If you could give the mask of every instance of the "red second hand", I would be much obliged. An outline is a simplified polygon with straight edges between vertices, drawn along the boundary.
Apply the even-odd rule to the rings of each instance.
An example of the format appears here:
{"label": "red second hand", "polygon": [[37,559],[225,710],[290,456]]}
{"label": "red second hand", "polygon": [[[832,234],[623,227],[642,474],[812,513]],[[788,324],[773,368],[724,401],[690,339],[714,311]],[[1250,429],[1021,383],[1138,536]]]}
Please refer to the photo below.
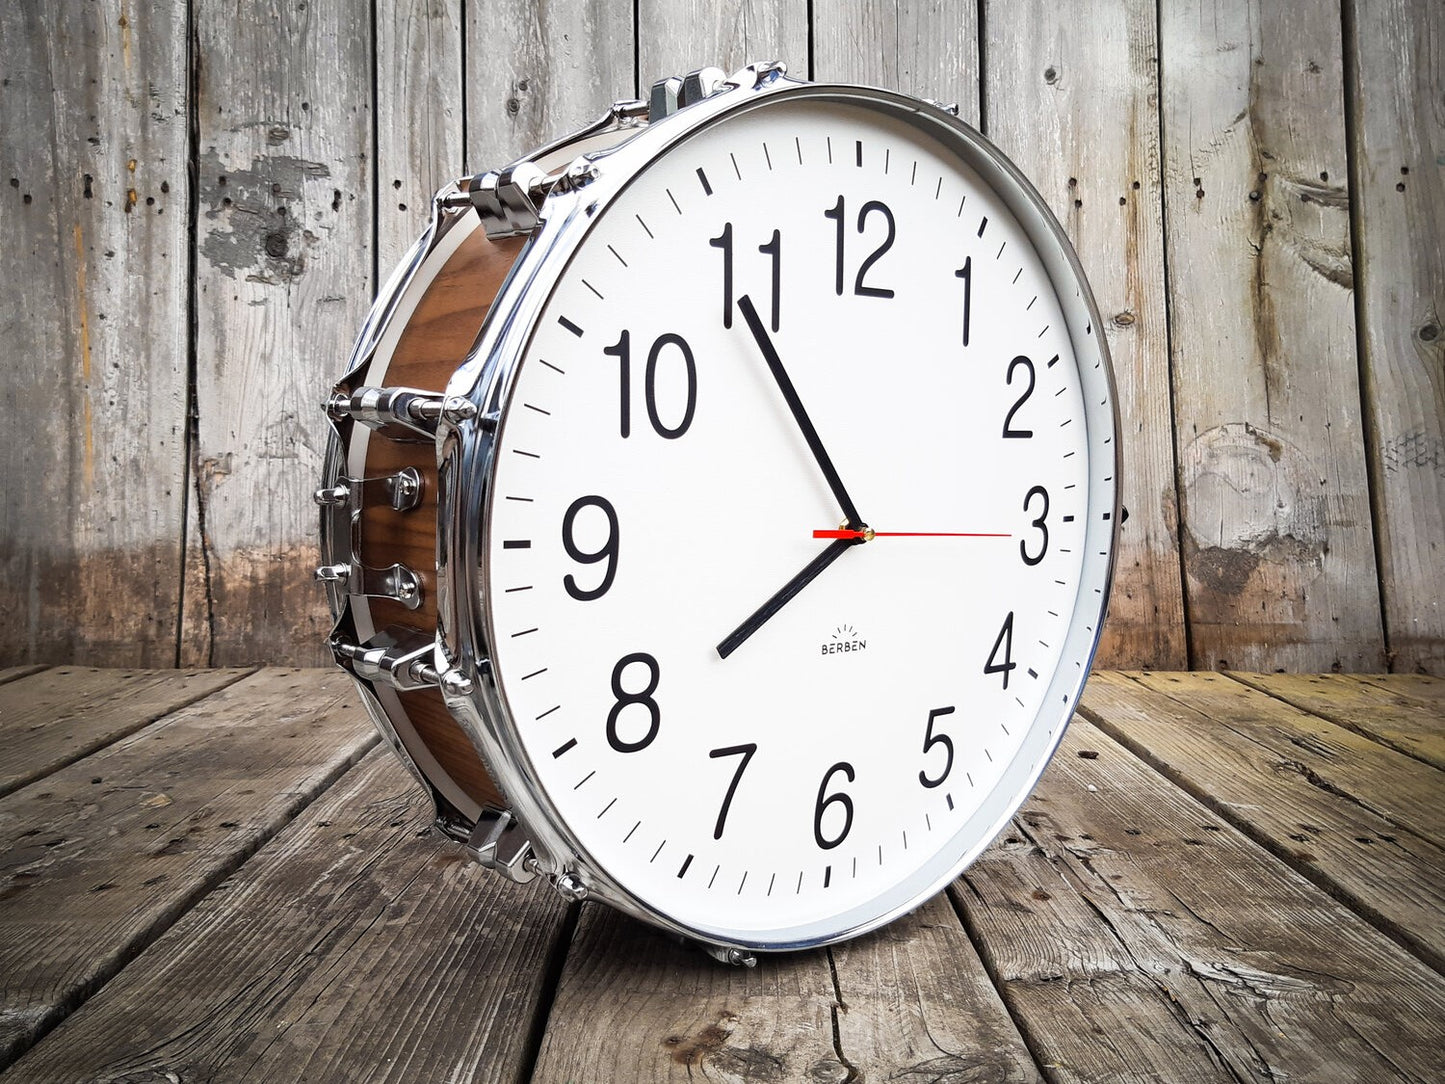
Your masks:
{"label": "red second hand", "polygon": [[814,539],[840,539],[849,540],[870,537],[944,537],[993,538],[1007,538],[1012,536],[1008,533],[962,532],[902,532],[870,531],[847,529],[816,529],[811,533]]}

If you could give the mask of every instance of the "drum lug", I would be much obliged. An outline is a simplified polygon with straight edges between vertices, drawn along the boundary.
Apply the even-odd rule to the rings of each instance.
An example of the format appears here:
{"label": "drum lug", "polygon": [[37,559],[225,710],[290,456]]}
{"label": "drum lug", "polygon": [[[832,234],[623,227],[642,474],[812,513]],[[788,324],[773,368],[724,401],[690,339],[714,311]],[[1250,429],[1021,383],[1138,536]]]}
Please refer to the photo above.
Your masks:
{"label": "drum lug", "polygon": [[485,172],[473,178],[468,189],[468,195],[484,225],[488,238],[493,240],[530,234],[540,222],[539,208],[554,180],[532,161],[521,160],[499,170]]}
{"label": "drum lug", "polygon": [[354,562],[323,565],[317,568],[314,575],[316,580],[344,586],[349,594],[394,599],[409,609],[418,609],[422,599],[422,583],[416,573],[406,566],[398,563],[385,568],[371,568]]}
{"label": "drum lug", "polygon": [[535,879],[540,868],[526,831],[511,811],[483,808],[476,824],[469,834],[466,844],[467,850],[481,865],[494,870],[515,883],[526,883]]}
{"label": "drum lug", "polygon": [[414,467],[407,467],[393,474],[369,479],[338,478],[336,486],[319,488],[314,494],[315,503],[320,506],[369,507],[379,503],[388,503],[395,511],[407,511],[419,506],[422,499],[423,482],[420,473]]}
{"label": "drum lug", "polygon": [[453,424],[474,417],[478,411],[474,403],[464,397],[447,397],[412,388],[362,386],[348,390],[339,386],[323,406],[333,422],[350,419],[393,439],[408,440],[419,436],[435,439],[439,420],[445,419]]}
{"label": "drum lug", "polygon": [[338,664],[356,677],[376,685],[383,684],[402,692],[436,686],[438,682],[437,670],[432,662],[435,648],[434,638],[418,629],[401,626],[390,626],[363,644],[352,643],[333,635],[330,647]]}

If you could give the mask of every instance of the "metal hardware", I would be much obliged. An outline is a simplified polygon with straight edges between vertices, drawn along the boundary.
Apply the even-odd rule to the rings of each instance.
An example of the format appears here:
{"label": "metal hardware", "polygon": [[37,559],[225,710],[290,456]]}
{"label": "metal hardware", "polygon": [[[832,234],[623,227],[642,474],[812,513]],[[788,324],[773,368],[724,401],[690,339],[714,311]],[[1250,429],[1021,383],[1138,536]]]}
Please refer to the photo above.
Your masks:
{"label": "metal hardware", "polygon": [[474,689],[474,682],[459,669],[449,669],[440,675],[439,682],[445,694],[460,697],[470,696]]}
{"label": "metal hardware", "polygon": [[421,580],[413,570],[399,563],[383,568],[365,567],[354,561],[349,564],[341,563],[318,566],[313,576],[316,580],[344,586],[350,594],[394,599],[409,609],[416,609],[421,605],[422,593]]}
{"label": "metal hardware", "polygon": [[678,96],[678,108],[683,108],[705,99],[720,90],[727,79],[727,74],[717,67],[707,67],[692,71],[683,77],[682,86]]}
{"label": "metal hardware", "polygon": [[395,511],[406,511],[418,507],[422,501],[423,483],[420,473],[414,467],[406,467],[394,474],[368,479],[338,478],[336,486],[319,488],[314,494],[314,502],[320,506],[368,507],[378,503],[388,503]]}
{"label": "metal hardware", "polygon": [[529,234],[540,222],[539,207],[550,185],[548,175],[533,162],[524,159],[496,171],[488,171],[473,178],[467,192],[484,224],[489,238],[496,239]]}
{"label": "metal hardware", "polygon": [[573,873],[563,873],[553,878],[553,886],[562,897],[569,902],[580,902],[588,898],[589,892],[585,884]]}
{"label": "metal hardware", "polygon": [[[653,84],[649,100],[648,119],[653,123],[675,113],[679,110],[709,97],[727,87],[739,85],[731,80],[720,68],[708,67],[692,71],[682,77],[671,77],[659,80]],[[762,66],[754,65],[743,71],[751,71]]]}
{"label": "metal hardware", "polygon": [[679,107],[678,101],[683,82],[680,77],[673,76],[659,80],[653,83],[650,94],[648,118],[654,122],[676,112]]}
{"label": "metal hardware", "polygon": [[334,634],[330,645],[337,663],[356,677],[375,684],[384,684],[398,690],[406,691],[438,685],[438,672],[431,663],[435,647],[434,637],[417,629],[392,625],[362,644],[351,643]]}
{"label": "metal hardware", "polygon": [[538,866],[526,832],[511,812],[484,807],[466,842],[467,849],[480,864],[496,871],[516,883],[528,883],[537,876]]}
{"label": "metal hardware", "polygon": [[784,62],[774,60],[750,64],[728,77],[728,83],[733,86],[757,89],[779,77],[786,75],[787,67]]}
{"label": "metal hardware", "polygon": [[455,424],[475,416],[478,408],[469,400],[460,396],[447,397],[414,388],[361,386],[349,390],[339,386],[322,406],[333,421],[350,419],[393,439],[414,439],[412,434],[435,438],[438,420],[443,419]]}
{"label": "metal hardware", "polygon": [[736,947],[713,946],[698,943],[708,956],[720,962],[731,965],[752,968],[756,967],[757,959],[755,954]]}
{"label": "metal hardware", "polygon": [[957,103],[945,103],[939,100],[928,98],[920,100],[956,118],[959,114],[959,107]]}

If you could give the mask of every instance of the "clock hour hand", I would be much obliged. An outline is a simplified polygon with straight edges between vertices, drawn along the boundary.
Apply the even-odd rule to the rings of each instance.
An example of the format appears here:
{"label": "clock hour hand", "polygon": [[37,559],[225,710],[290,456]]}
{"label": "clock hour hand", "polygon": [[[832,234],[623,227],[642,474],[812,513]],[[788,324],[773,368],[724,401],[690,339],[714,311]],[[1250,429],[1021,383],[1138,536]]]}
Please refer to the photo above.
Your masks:
{"label": "clock hour hand", "polygon": [[725,659],[748,639],[809,583],[848,549],[860,543],[861,539],[848,538],[835,540],[734,630],[716,646],[720,657]]}
{"label": "clock hour hand", "polygon": [[817,433],[749,296],[743,295],[737,299],[736,306],[743,316],[806,442],[844,514],[847,527],[860,531],[864,525]]}

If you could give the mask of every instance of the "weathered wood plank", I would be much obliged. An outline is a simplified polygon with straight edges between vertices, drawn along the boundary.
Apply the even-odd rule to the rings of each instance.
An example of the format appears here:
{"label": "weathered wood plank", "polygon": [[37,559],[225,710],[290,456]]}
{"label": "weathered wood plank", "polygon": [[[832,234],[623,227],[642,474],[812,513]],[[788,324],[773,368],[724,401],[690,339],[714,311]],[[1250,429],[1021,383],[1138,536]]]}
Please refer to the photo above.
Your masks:
{"label": "weathered wood plank", "polygon": [[428,218],[431,197],[441,186],[465,174],[463,118],[467,108],[462,69],[463,16],[461,0],[405,0],[376,6],[377,176],[377,248],[381,282],[420,234]]}
{"label": "weathered wood plank", "polygon": [[1346,0],[1344,6],[1351,80],[1349,107],[1357,264],[1357,297],[1362,345],[1362,379],[1370,426],[1370,459],[1390,670],[1445,675],[1445,457],[1445,336],[1442,332],[1445,272],[1445,116],[1440,107],[1440,87],[1445,81],[1445,8],[1433,0]]}
{"label": "weathered wood plank", "polygon": [[1445,703],[1432,704],[1400,693],[1356,675],[1291,675],[1230,672],[1229,677],[1385,744],[1445,771]]}
{"label": "weathered wood plank", "polygon": [[8,683],[43,671],[46,667],[40,664],[33,665],[13,666],[0,669],[0,684]]}
{"label": "weathered wood plank", "polygon": [[6,253],[6,289],[0,292],[0,338],[6,343],[5,414],[28,428],[25,436],[0,448],[0,578],[0,657],[7,660],[154,666],[174,664],[178,621],[186,448],[187,317],[186,2],[175,0],[136,5],[114,0],[82,5],[47,1],[0,5],[0,125],[0,250]]}
{"label": "weathered wood plank", "polygon": [[238,1081],[327,1080],[516,1082],[525,1079],[551,956],[567,928],[564,906],[545,885],[512,886],[465,859],[457,845],[425,832],[430,802],[388,749],[377,749],[214,893],[206,897],[153,946],[6,1074],[5,1081],[181,1079]]}
{"label": "weathered wood plank", "polygon": [[839,1007],[835,1015],[837,1047],[858,1080],[1040,1082],[1039,1070],[944,893],[914,912],[867,937],[830,948]]}
{"label": "weathered wood plank", "polygon": [[945,897],[940,896],[876,934],[828,950],[760,958],[756,971],[723,968],[695,949],[681,950],[654,931],[607,911],[586,907],[553,1004],[534,1081],[585,1079],[684,1080],[987,1079],[1001,1081],[1038,1081],[1038,1070]]}
{"label": "weathered wood plank", "polygon": [[466,142],[468,168],[473,171],[497,168],[602,116],[611,102],[635,95],[633,6],[601,0],[575,0],[567,4],[538,4],[530,0],[491,0],[466,5],[466,93],[468,102]]}
{"label": "weathered wood plank", "polygon": [[1161,186],[1156,5],[1150,0],[1122,4],[1101,0],[1065,5],[1032,0],[1027,3],[992,3],[987,6],[987,133],[1034,181],[1074,243],[1095,292],[1115,371],[1124,458],[1122,499],[1131,514],[1119,530],[1115,579],[1099,662],[1101,666],[1140,665],[1183,669],[1187,660],[1178,538],[1175,458],[1168,367],[1160,363],[1168,352]]}
{"label": "weathered wood plank", "polygon": [[1177,789],[1101,732],[1076,719],[1043,781],[1007,836],[966,873],[958,891],[966,923],[994,970],[1008,1006],[1055,1081],[1127,1080],[1326,1081],[1437,1079],[1445,1067],[1445,990],[1437,974]]}
{"label": "weathered wood plank", "polygon": [[588,1080],[646,1081],[683,1080],[737,1081],[749,1079],[843,1081],[851,1077],[834,1046],[833,1029],[838,1006],[826,950],[761,958],[755,970],[724,966],[610,909],[585,903],[551,1009],[532,1084]]}
{"label": "weathered wood plank", "polygon": [[142,671],[60,667],[0,687],[0,796],[30,783],[246,676],[246,670],[182,671]]}
{"label": "weathered wood plank", "polygon": [[713,65],[729,72],[756,61],[780,60],[794,73],[806,78],[809,70],[808,5],[802,0],[638,0],[638,78],[644,94],[654,80]]}
{"label": "weathered wood plank", "polygon": [[1101,674],[1089,684],[1081,711],[1094,723],[1270,851],[1408,945],[1437,968],[1445,965],[1445,850],[1439,838],[1401,824],[1389,813],[1386,791],[1430,787],[1416,799],[1434,805],[1445,788],[1445,777],[1430,767],[1414,764],[1423,778],[1390,780],[1390,764],[1412,764],[1399,755],[1254,691],[1234,703],[1212,694],[1205,681],[1223,681],[1215,676],[1169,675],[1135,681],[1122,675]]}
{"label": "weathered wood plank", "polygon": [[1248,0],[1167,0],[1161,6],[1161,102],[1172,367],[1192,667],[1309,671],[1383,669],[1383,644],[1360,411],[1349,233],[1339,8],[1332,0],[1271,4]]}
{"label": "weathered wood plank", "polygon": [[323,595],[310,580],[316,561],[316,515],[309,498],[319,476],[327,432],[317,403],[340,369],[370,301],[373,238],[371,5],[365,0],[315,0],[237,5],[197,0],[194,12],[196,43],[202,58],[198,82],[199,217],[197,235],[197,440],[193,468],[206,582],[188,584],[187,593],[206,598],[209,627],[187,629],[186,638],[211,643],[210,663],[228,665],[286,659],[320,663],[330,622]]}
{"label": "weathered wood plank", "polygon": [[[959,107],[959,117],[974,126],[979,127],[980,73],[977,5],[968,3],[943,12],[936,6],[909,3],[881,4],[868,0],[813,0],[812,9],[813,78],[819,81],[854,82],[897,90]],[[793,73],[806,78],[807,71],[799,68]]]}
{"label": "weathered wood plank", "polygon": [[1275,700],[1218,674],[1136,674],[1130,676],[1144,687],[1169,697],[1199,717],[1220,720],[1231,730],[1268,749],[1290,770],[1304,772],[1313,784],[1359,802],[1391,822],[1445,847],[1445,810],[1438,799],[1445,790],[1445,776],[1437,769],[1399,754],[1349,730]]}
{"label": "weathered wood plank", "polygon": [[377,740],[356,706],[349,678],[343,673],[269,670],[243,680],[51,776],[44,785],[30,787],[0,799],[0,842],[4,859],[0,889],[0,1066],[10,1061],[99,987],[283,826]]}
{"label": "weathered wood plank", "polygon": [[1359,675],[1360,680],[1373,683],[1396,695],[1407,696],[1432,704],[1445,706],[1445,678],[1428,675],[1408,674],[1394,674],[1387,677],[1383,675]]}

